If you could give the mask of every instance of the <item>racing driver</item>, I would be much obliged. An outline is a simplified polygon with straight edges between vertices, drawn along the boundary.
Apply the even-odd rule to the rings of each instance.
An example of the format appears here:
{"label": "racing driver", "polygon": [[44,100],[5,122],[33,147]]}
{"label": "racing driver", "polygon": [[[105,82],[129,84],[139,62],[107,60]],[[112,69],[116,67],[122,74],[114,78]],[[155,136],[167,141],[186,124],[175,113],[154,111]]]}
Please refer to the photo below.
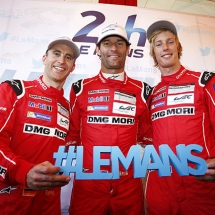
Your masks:
{"label": "racing driver", "polygon": [[[118,146],[122,153],[126,156],[131,146],[139,142],[143,144],[150,143],[151,137],[151,128],[146,101],[151,89],[147,84],[140,81],[129,78],[124,70],[126,57],[129,53],[130,46],[125,29],[117,24],[110,24],[101,29],[96,47],[97,54],[101,61],[101,69],[98,75],[94,77],[80,80],[73,84],[70,97],[72,111],[70,127],[70,131],[66,142],[83,146],[84,152],[83,160],[84,170],[87,173],[93,172],[93,146]],[[93,215],[91,214],[101,215],[108,214],[113,215],[143,215],[144,211],[143,190],[141,178],[134,178],[132,164],[126,172],[120,165],[120,179],[116,180],[74,180],[70,208],[70,215]],[[111,165],[101,167],[101,172],[111,172]],[[110,159],[109,154],[103,153],[100,158]],[[144,137],[148,139],[148,141],[144,140]]]}
{"label": "racing driver", "polygon": [[[161,73],[161,81],[154,89],[149,99],[150,107],[150,112],[153,130],[153,143],[156,150],[162,144],[168,144],[172,150],[176,153],[176,146],[179,144],[191,145],[189,144],[198,144],[203,148],[202,152],[197,155],[206,160],[213,158],[215,155],[215,73],[209,72],[197,72],[191,71],[182,66],[180,62],[180,58],[182,54],[182,47],[177,35],[177,30],[173,23],[165,20],[161,20],[151,24],[147,31],[147,37],[150,44],[150,55],[153,57],[155,66],[158,67]],[[179,176],[175,169],[171,168],[171,177],[159,177],[157,171],[150,171],[148,177],[148,182],[146,186],[146,199],[150,215],[206,215],[213,215],[215,211],[215,183],[207,183],[197,179],[193,176]]]}
{"label": "racing driver", "polygon": [[61,215],[60,200],[60,187],[66,185],[70,180],[69,176],[55,174],[60,171],[60,167],[54,167],[53,153],[57,151],[60,145],[65,145],[65,140],[69,127],[70,106],[68,101],[64,97],[64,93],[63,86],[68,76],[75,68],[75,61],[79,54],[79,49],[68,37],[61,37],[54,40],[49,43],[47,50],[42,59],[45,66],[43,75],[37,79],[32,81],[13,80],[3,82],[0,86],[0,209],[1,215]]}

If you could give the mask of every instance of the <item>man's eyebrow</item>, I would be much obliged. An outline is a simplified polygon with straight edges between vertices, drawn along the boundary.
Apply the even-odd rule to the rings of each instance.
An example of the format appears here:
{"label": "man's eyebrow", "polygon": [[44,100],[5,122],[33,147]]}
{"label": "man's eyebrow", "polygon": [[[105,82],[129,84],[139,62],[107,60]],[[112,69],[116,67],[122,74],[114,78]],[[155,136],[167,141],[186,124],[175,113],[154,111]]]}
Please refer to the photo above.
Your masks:
{"label": "man's eyebrow", "polygon": [[126,42],[123,38],[119,38],[118,37],[117,42],[122,41]]}
{"label": "man's eyebrow", "polygon": [[69,57],[74,58],[74,54],[67,53],[66,56],[71,56]]}
{"label": "man's eyebrow", "polygon": [[[62,53],[60,50],[56,49],[52,49],[53,52],[57,52]],[[68,56],[74,57],[74,54],[67,53],[64,55],[70,55]]]}
{"label": "man's eyebrow", "polygon": [[[171,40],[175,40],[175,38],[169,38],[165,39],[165,41]],[[155,42],[159,42],[164,40],[161,39],[159,40],[155,40]]]}
{"label": "man's eyebrow", "polygon": [[[120,38],[116,40],[118,41],[116,42],[122,41],[126,41],[122,38]],[[112,40],[110,39],[106,38],[108,39],[104,39],[103,42],[107,41],[110,42]]]}
{"label": "man's eyebrow", "polygon": [[51,51],[56,52],[60,52],[60,50],[56,49],[50,49]]}
{"label": "man's eyebrow", "polygon": [[102,42],[110,41],[110,39],[104,39]]}

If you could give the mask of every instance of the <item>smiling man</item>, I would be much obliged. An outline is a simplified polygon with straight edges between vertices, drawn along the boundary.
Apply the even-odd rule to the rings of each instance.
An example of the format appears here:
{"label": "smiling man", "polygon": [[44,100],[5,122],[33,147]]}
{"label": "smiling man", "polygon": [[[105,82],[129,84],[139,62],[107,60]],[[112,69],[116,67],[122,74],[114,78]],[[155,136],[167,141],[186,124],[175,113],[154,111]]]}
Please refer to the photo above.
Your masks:
{"label": "smiling man", "polygon": [[[83,145],[84,149],[83,164],[85,173],[93,173],[93,146],[118,146],[126,157],[131,146],[139,142],[143,144],[149,143],[144,139],[151,139],[151,128],[148,110],[146,104],[146,100],[150,92],[150,87],[146,84],[128,77],[124,69],[126,58],[129,53],[130,46],[125,29],[116,24],[110,24],[101,29],[96,47],[97,54],[101,61],[101,70],[97,76],[79,81],[73,84],[70,97],[72,111],[70,127],[70,131],[67,140],[68,144]],[[134,177],[132,164],[126,172],[120,164],[120,180],[74,180],[74,182],[71,199],[70,214],[75,215],[104,215],[109,214],[120,215],[124,214],[131,215],[143,215],[144,213],[142,180]],[[102,165],[101,172],[112,172],[111,163],[108,165]],[[104,159],[110,159],[110,153],[103,153],[101,157]]]}
{"label": "smiling man", "polygon": [[70,177],[57,174],[61,168],[53,166],[54,162],[53,153],[57,151],[60,145],[65,145],[65,140],[69,127],[70,107],[69,103],[64,97],[63,86],[68,76],[75,69],[75,62],[80,53],[78,48],[68,37],[62,37],[54,40],[49,44],[46,52],[42,59],[45,66],[43,75],[36,80],[30,81],[15,80],[3,82],[0,86],[0,178],[0,214],[33,215],[61,215],[60,200],[60,187],[66,185],[70,181]]}
{"label": "smiling man", "polygon": [[[212,166],[214,159],[209,159],[215,157],[215,91],[213,86],[215,82],[215,74],[211,72],[198,72],[190,71],[181,65],[180,58],[182,55],[182,48],[177,35],[177,31],[173,23],[165,20],[161,20],[152,24],[147,31],[147,35],[150,45],[150,53],[154,60],[154,65],[159,68],[161,75],[161,81],[154,89],[148,101],[150,105],[150,112],[153,130],[153,141],[154,147],[158,150],[159,146],[163,144],[167,144],[175,151],[177,145],[182,144],[188,145],[193,144],[197,144],[203,147],[203,152],[197,155],[208,161]],[[193,176],[179,176],[175,169],[171,167],[172,175],[169,177],[159,177],[157,171],[150,171],[148,177],[148,182],[146,188],[146,198],[150,215],[195,215],[213,215],[215,210],[215,183],[207,183],[203,181],[214,181],[214,177],[206,175],[197,179]],[[207,174],[214,174],[212,171],[208,170]]]}

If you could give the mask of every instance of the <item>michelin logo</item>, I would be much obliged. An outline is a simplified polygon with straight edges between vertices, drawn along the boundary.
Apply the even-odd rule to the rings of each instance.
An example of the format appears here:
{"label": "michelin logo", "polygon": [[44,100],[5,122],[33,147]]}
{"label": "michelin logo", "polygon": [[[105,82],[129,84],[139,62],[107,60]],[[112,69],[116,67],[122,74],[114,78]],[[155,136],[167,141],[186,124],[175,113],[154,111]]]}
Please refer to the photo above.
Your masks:
{"label": "michelin logo", "polygon": [[166,102],[163,101],[159,102],[155,104],[152,105],[151,108],[152,109],[163,106],[166,104],[164,103]]}
{"label": "michelin logo", "polygon": [[49,121],[50,123],[51,119],[51,116],[45,115],[46,114],[42,114],[35,112],[30,112],[30,110],[27,114],[27,117],[40,119],[41,120]]}
{"label": "michelin logo", "polygon": [[108,111],[108,106],[103,106],[95,105],[93,106],[89,106],[87,107],[87,111]]}

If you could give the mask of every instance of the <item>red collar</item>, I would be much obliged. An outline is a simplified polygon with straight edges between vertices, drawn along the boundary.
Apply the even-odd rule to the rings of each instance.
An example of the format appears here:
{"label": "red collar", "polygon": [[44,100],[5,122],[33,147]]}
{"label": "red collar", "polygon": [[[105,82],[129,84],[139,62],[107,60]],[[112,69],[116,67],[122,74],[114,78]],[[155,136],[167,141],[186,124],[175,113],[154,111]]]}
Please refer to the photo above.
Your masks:
{"label": "red collar", "polygon": [[167,82],[173,82],[180,79],[182,76],[183,78],[183,76],[186,71],[186,70],[182,65],[179,70],[180,71],[178,71],[175,73],[171,75],[165,76],[161,76],[162,81]]}

